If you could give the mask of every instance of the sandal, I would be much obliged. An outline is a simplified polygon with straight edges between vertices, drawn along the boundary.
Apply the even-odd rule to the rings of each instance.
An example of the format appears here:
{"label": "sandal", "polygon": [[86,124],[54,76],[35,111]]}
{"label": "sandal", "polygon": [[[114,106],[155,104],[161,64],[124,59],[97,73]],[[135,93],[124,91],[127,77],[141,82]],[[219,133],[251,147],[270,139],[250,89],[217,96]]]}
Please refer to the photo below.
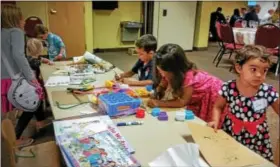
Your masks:
{"label": "sandal", "polygon": [[16,147],[20,148],[30,146],[33,142],[34,144],[34,139],[30,138],[27,138],[23,139],[25,138],[21,138],[17,140],[16,143]]}

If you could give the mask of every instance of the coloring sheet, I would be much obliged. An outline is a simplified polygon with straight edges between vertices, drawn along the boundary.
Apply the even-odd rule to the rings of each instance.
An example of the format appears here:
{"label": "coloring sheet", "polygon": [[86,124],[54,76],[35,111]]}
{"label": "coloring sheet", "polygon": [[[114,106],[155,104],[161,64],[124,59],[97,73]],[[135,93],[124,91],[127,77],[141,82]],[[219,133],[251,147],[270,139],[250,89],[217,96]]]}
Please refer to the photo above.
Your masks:
{"label": "coloring sheet", "polygon": [[50,76],[45,84],[45,86],[49,87],[58,86],[68,86],[70,83],[70,77],[68,76]]}
{"label": "coloring sheet", "polygon": [[63,151],[66,155],[72,166],[77,167],[106,167],[129,166],[140,166],[139,164],[115,137],[108,131],[103,131],[94,134],[89,137],[82,137],[68,138],[60,139],[62,142],[61,146]]}
{"label": "coloring sheet", "polygon": [[81,138],[90,136],[103,131],[108,131],[126,148],[129,153],[134,153],[135,150],[132,148],[122,135],[109,116],[105,115],[107,116],[101,116],[89,117],[77,119],[68,120],[56,121],[53,123],[54,127],[55,134],[56,140],[58,144],[65,138]]}
{"label": "coloring sheet", "polygon": [[258,165],[265,163],[266,160],[246,147],[239,143],[233,138],[224,132],[225,131],[219,130],[216,134],[213,129],[209,127],[194,123],[188,123],[188,127],[195,142],[195,143],[199,145],[199,148],[202,154],[210,165],[211,166],[220,166],[227,167],[225,166],[231,167],[233,166],[238,167]]}

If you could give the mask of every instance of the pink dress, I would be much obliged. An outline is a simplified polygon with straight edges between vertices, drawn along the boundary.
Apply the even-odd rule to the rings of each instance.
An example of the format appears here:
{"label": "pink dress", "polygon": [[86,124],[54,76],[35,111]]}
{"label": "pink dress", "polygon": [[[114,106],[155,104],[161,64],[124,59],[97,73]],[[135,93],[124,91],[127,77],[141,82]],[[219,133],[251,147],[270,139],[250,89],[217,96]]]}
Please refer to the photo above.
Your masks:
{"label": "pink dress", "polygon": [[[222,86],[223,82],[223,81],[203,71],[199,71],[199,70],[195,71],[191,70],[186,73],[184,82],[184,86],[191,86],[193,89],[192,97],[191,100],[187,106],[187,109],[192,110],[196,116],[207,122],[212,121],[212,112],[214,104],[216,100],[219,95],[218,93]],[[220,126],[218,127],[221,127],[222,122],[224,119],[225,112],[221,115]]]}
{"label": "pink dress", "polygon": [[8,101],[7,96],[8,91],[11,85],[12,81],[11,79],[1,79],[1,111],[5,113],[12,110],[13,107],[11,103]]}

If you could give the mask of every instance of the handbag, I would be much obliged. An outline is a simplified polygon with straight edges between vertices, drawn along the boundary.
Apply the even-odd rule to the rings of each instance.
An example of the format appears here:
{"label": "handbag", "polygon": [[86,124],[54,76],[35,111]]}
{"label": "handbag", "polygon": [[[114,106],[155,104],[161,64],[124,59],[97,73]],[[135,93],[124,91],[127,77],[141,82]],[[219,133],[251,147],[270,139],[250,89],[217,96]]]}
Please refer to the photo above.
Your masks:
{"label": "handbag", "polygon": [[1,49],[1,59],[6,68],[8,73],[12,80],[12,83],[8,91],[7,97],[10,103],[16,108],[26,112],[32,112],[36,111],[41,104],[41,92],[38,92],[39,89],[43,89],[38,85],[36,85],[27,81],[21,72],[17,74],[15,74],[15,73],[7,59],[5,54]]}

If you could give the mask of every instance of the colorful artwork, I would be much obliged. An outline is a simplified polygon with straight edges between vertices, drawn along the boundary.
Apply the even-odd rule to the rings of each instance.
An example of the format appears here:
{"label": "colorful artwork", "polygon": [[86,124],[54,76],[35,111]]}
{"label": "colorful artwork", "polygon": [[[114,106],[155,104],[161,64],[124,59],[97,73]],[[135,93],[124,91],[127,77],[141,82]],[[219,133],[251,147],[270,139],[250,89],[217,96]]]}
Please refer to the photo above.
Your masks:
{"label": "colorful artwork", "polygon": [[131,155],[134,151],[132,148],[120,133],[116,126],[114,124],[112,120],[107,116],[99,116],[93,117],[69,120],[58,121],[54,122],[54,126],[56,139],[57,143],[61,149],[66,160],[69,165],[70,163],[72,167],[102,167],[125,166],[141,166],[137,162]]}
{"label": "colorful artwork", "polygon": [[72,163],[76,167],[100,167],[135,166],[141,166],[137,162],[129,153],[117,139],[108,131],[104,131],[95,134],[89,137],[83,138],[75,138],[69,139],[64,143],[62,145],[64,151]]}

